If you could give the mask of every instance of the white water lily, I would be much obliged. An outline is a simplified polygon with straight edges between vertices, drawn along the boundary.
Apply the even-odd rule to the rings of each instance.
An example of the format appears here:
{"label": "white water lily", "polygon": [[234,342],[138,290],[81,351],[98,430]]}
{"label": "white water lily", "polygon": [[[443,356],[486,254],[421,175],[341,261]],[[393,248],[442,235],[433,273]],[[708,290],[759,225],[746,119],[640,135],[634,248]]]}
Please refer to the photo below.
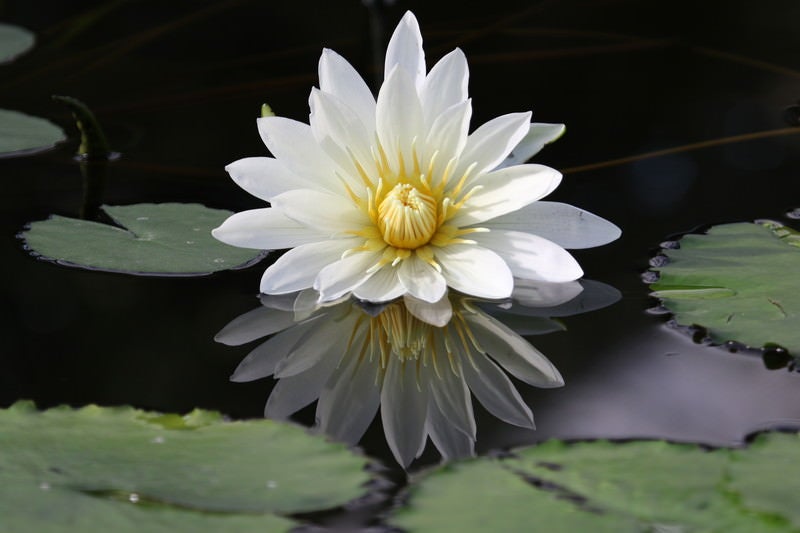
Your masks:
{"label": "white water lily", "polygon": [[[334,304],[319,305],[314,290],[281,296],[262,295],[262,306],[237,318],[216,335],[216,341],[231,345],[245,344],[268,335],[274,335],[251,351],[234,371],[231,381],[247,382],[273,375],[278,380],[265,407],[266,417],[283,419],[317,400],[316,417],[318,429],[341,441],[356,445],[379,410],[387,441],[398,463],[405,467],[423,452],[428,436],[445,459],[473,455],[476,431],[471,395],[489,412],[505,422],[527,428],[534,428],[534,417],[505,372],[535,387],[559,387],[564,381],[550,361],[519,334],[540,334],[560,329],[557,323],[546,318],[551,311],[563,316],[608,306],[619,298],[617,290],[599,283],[586,281],[553,284],[533,283],[515,287],[511,299],[500,302],[477,302],[451,291],[445,303],[429,304],[408,296],[387,304],[371,305],[348,298]],[[513,330],[488,312],[512,321],[514,316],[525,315]]]}
{"label": "white water lily", "polygon": [[509,297],[516,278],[561,283],[582,277],[581,267],[564,248],[585,248],[607,243],[621,235],[618,227],[594,215],[565,204],[538,201],[556,188],[562,175],[552,168],[534,164],[517,164],[563,133],[563,125],[531,124],[531,112],[507,114],[489,121],[470,134],[471,101],[467,93],[468,71],[465,55],[457,49],[446,55],[427,73],[418,22],[410,11],[400,21],[387,48],[384,81],[376,100],[352,66],[334,51],[324,50],[319,63],[319,87],[311,90],[309,124],[274,116],[257,119],[260,135],[274,157],[244,158],[226,167],[239,186],[270,203],[272,207],[236,213],[212,232],[216,238],[231,245],[260,249],[292,248],[267,269],[261,281],[261,293],[283,294],[313,287],[325,302],[350,294],[360,299],[375,302],[388,301],[406,294],[430,303],[441,301],[448,287],[483,299]]}

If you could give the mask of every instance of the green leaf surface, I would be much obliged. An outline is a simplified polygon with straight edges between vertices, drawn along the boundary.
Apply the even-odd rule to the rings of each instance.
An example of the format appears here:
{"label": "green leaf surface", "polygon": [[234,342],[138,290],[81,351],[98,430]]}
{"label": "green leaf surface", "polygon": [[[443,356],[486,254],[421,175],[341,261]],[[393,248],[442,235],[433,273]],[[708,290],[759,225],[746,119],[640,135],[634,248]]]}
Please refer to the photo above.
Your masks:
{"label": "green leaf surface", "polygon": [[800,516],[796,496],[800,487],[800,438],[795,434],[774,433],[760,436],[754,444],[746,448],[707,450],[698,446],[657,441],[637,441],[618,443],[603,441],[568,443],[553,441],[513,451],[511,455],[498,458],[482,458],[449,465],[424,473],[412,482],[404,506],[396,509],[388,522],[407,531],[494,531],[569,532],[582,531],[605,532],[796,532]]}
{"label": "green leaf surface", "polygon": [[281,515],[333,508],[362,495],[369,476],[365,471],[366,461],[342,446],[309,434],[304,428],[268,420],[228,423],[214,413],[196,412],[188,415],[184,424],[176,423],[177,415],[159,415],[128,408],[58,408],[39,413],[28,403],[20,403],[0,412],[0,518],[3,532],[110,531],[282,531],[295,524]]}
{"label": "green leaf surface", "polygon": [[698,325],[707,328],[712,339],[717,342],[732,340],[754,347],[775,344],[782,346],[794,354],[800,354],[800,252],[796,232],[786,227],[747,223],[717,225],[703,235],[686,235],[680,241],[680,249],[662,250],[669,258],[669,264],[654,268],[660,275],[660,280],[651,285],[654,293],[675,316],[678,323],[685,325]]}
{"label": "green leaf surface", "polygon": [[103,210],[122,228],[89,221],[56,216],[47,220],[32,223],[22,236],[30,250],[46,259],[73,266],[107,271],[146,275],[203,275],[222,270],[249,266],[262,257],[262,252],[229,246],[214,239],[210,232],[232,214],[228,211],[208,208],[198,204],[165,203],[161,204],[137,204],[125,206],[103,206]]}
{"label": "green leaf surface", "polygon": [[32,48],[35,42],[35,37],[33,33],[21,27],[4,23],[0,23],[0,64],[12,61],[13,59]]}
{"label": "green leaf surface", "polygon": [[0,158],[27,155],[49,149],[66,138],[65,134],[61,128],[47,120],[11,110],[0,109]]}

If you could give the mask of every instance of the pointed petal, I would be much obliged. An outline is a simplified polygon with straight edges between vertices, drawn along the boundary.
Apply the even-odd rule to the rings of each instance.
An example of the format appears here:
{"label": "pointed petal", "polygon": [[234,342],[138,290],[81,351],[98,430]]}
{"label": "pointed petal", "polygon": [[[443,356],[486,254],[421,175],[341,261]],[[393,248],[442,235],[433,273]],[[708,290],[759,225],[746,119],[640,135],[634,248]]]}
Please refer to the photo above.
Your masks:
{"label": "pointed petal", "polygon": [[286,168],[309,183],[313,183],[319,188],[331,191],[337,191],[341,189],[341,185],[335,173],[337,167],[321,148],[317,142],[309,125],[283,117],[272,116],[257,119],[258,130],[264,143],[276,159]]}
{"label": "pointed petal", "polygon": [[277,364],[288,355],[293,347],[303,338],[308,335],[317,325],[317,316],[313,319],[285,330],[272,337],[250,352],[240,363],[230,378],[233,382],[247,382],[259,379],[273,374]]}
{"label": "pointed petal", "polygon": [[577,261],[562,247],[552,242],[532,234],[512,231],[495,230],[485,233],[477,233],[471,236],[478,244],[494,251],[503,259],[510,268],[514,277],[529,280],[559,283],[572,281],[581,277],[584,273]]}
{"label": "pointed petal", "polygon": [[[497,167],[519,143],[528,132],[530,128],[531,112],[502,115],[485,123],[470,135],[461,156],[461,162],[456,173],[459,177],[472,162],[477,164],[471,175],[474,177]],[[468,185],[472,182],[468,181]]]}
{"label": "pointed petal", "polygon": [[426,70],[424,52],[422,46],[422,38],[418,23],[412,12],[407,11],[396,28],[388,44],[385,59],[384,73],[387,78],[392,69],[398,66],[404,70],[412,81],[417,91],[421,89],[425,79]]}
{"label": "pointed petal", "polygon": [[[317,423],[322,431],[338,440],[354,445],[358,442],[376,415],[380,402],[381,389],[377,375],[379,367],[365,358],[360,360],[356,353],[352,352],[346,356],[345,362],[334,371],[320,395],[316,413]],[[353,343],[357,351],[364,339],[363,334]]]}
{"label": "pointed petal", "polygon": [[406,291],[405,287],[400,283],[396,269],[388,265],[379,270],[353,291],[353,295],[357,298],[366,301],[376,303],[390,301],[403,295]]}
{"label": "pointed petal", "polygon": [[328,265],[339,261],[342,255],[346,250],[359,245],[359,239],[331,239],[299,246],[288,251],[266,270],[261,280],[260,289],[262,293],[271,294],[281,294],[290,293],[311,287],[320,271]]}
{"label": "pointed petal", "polygon": [[273,198],[272,205],[282,211],[285,216],[317,231],[329,235],[339,232],[344,232],[361,229],[364,225],[371,225],[369,218],[354,206],[350,199],[335,194],[309,189],[298,189],[285,192]]}
{"label": "pointed petal", "polygon": [[388,445],[397,461],[403,468],[407,467],[423,448],[426,440],[425,424],[427,412],[428,394],[428,387],[418,387],[416,362],[401,363],[398,357],[392,356],[389,360],[383,382],[381,397],[381,417]]}
{"label": "pointed petal", "polygon": [[468,67],[465,55],[460,49],[456,49],[444,56],[436,63],[427,75],[421,94],[421,99],[426,123],[430,124],[445,110],[456,104],[463,102],[468,99]]}
{"label": "pointed petal", "polygon": [[330,233],[324,233],[308,228],[302,224],[286,217],[280,209],[270,208],[263,208],[235,213],[224,221],[222,225],[212,230],[212,235],[217,239],[227,244],[248,248],[269,250],[289,248],[326,239]]}
{"label": "pointed petal", "polygon": [[261,306],[239,316],[227,324],[213,339],[217,342],[231,346],[238,346],[287,328],[294,325],[294,313]]}
{"label": "pointed petal", "polygon": [[320,301],[326,301],[334,300],[352,291],[369,278],[373,274],[366,271],[380,260],[381,253],[359,252],[343,258],[338,261],[327,266],[320,271],[314,283],[314,289],[320,292]]}
{"label": "pointed petal", "polygon": [[616,225],[587,211],[566,204],[555,202],[537,201],[519,210],[493,219],[482,224],[488,228],[526,232],[538,235],[568,249],[580,249],[604,245],[619,238],[621,231]]}
{"label": "pointed petal", "polygon": [[291,189],[307,187],[307,182],[286,168],[274,158],[264,157],[251,157],[238,160],[226,166],[225,169],[236,184],[249,193],[268,202],[274,196]]}
{"label": "pointed petal", "polygon": [[524,402],[516,389],[504,372],[486,356],[482,354],[473,353],[470,361],[463,361],[462,370],[469,388],[484,408],[496,417],[508,423],[523,427],[534,429],[535,425],[531,410]]}
{"label": "pointed petal", "polygon": [[473,245],[451,245],[443,248],[438,248],[436,252],[436,259],[442,267],[442,274],[450,287],[466,294],[491,299],[497,299],[509,297],[513,288],[513,277],[509,268],[500,256],[485,248]]}
{"label": "pointed petal", "polygon": [[[476,434],[476,427],[469,390],[462,376],[456,376],[447,361],[441,361],[440,365],[441,371],[439,376],[431,375],[429,379],[430,393],[438,408],[448,422],[473,440]],[[457,367],[462,366],[456,362]]]}
{"label": "pointed petal", "polygon": [[280,361],[275,370],[275,377],[280,379],[299,374],[320,363],[321,359],[325,357],[334,357],[338,361],[345,352],[350,336],[350,332],[343,328],[343,324],[335,320],[329,318],[322,321],[315,321],[317,326],[313,335],[309,335],[301,339],[291,350],[288,356]]}
{"label": "pointed petal", "polygon": [[434,444],[442,456],[443,460],[448,461],[475,456],[474,447],[475,440],[455,427],[435,402],[429,402],[425,428]]}
{"label": "pointed petal", "polygon": [[398,278],[400,282],[411,295],[417,298],[430,303],[438,302],[445,295],[447,284],[444,277],[434,267],[422,260],[417,255],[413,255],[401,263],[397,269]]}
{"label": "pointed petal", "polygon": [[423,131],[423,122],[421,105],[412,81],[406,71],[400,68],[395,68],[388,75],[380,90],[377,101],[376,118],[376,131],[381,144],[388,157],[389,163],[393,170],[398,171],[401,156],[406,169],[413,169],[413,160],[412,145],[414,141]]}
{"label": "pointed petal", "polygon": [[498,168],[503,168],[524,163],[530,159],[535,155],[546,145],[560,138],[565,133],[565,124],[531,123],[529,131],[517,145],[505,160],[500,164]]}
{"label": "pointed petal", "polygon": [[436,153],[432,174],[433,185],[437,184],[451,158],[458,157],[466,144],[471,113],[471,101],[467,100],[450,107],[440,114],[433,123],[428,133],[426,140],[421,148],[423,164],[423,168],[427,168],[432,157]]}
{"label": "pointed petal", "polygon": [[449,298],[446,293],[438,302],[431,303],[417,298],[407,293],[404,297],[404,302],[409,313],[420,320],[436,327],[444,327],[451,320],[453,312]]}
{"label": "pointed petal", "polygon": [[504,369],[521,380],[531,385],[546,388],[561,387],[564,383],[563,379],[553,364],[527,341],[501,323],[480,312],[464,316],[482,348]]}
{"label": "pointed petal", "polygon": [[480,223],[517,210],[538,200],[553,191],[559,185],[562,175],[554,169],[542,165],[526,164],[506,168],[486,174],[472,184],[482,185],[465,203],[457,215],[452,218],[450,223],[459,227]]}
{"label": "pointed petal", "polygon": [[323,49],[319,64],[319,75],[320,89],[335,96],[353,110],[368,130],[374,128],[375,120],[375,98],[364,80],[350,64],[340,55],[329,49]]}

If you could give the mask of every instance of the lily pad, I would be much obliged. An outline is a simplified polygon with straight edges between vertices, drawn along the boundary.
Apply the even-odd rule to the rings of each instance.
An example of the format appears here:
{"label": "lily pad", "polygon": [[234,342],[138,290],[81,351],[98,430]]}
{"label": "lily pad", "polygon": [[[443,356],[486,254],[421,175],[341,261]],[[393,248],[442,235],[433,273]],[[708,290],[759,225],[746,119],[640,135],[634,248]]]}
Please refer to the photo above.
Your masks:
{"label": "lily pad", "polygon": [[85,531],[268,531],[289,529],[295,523],[281,516],[337,507],[363,494],[369,476],[365,470],[367,461],[342,446],[309,434],[304,428],[268,420],[226,422],[216,413],[197,411],[186,416],[149,414],[132,408],[58,408],[39,413],[30,403],[22,402],[0,412],[0,508],[4,532]]}
{"label": "lily pad", "polygon": [[107,271],[143,275],[170,275],[187,276],[206,275],[216,271],[249,266],[264,257],[262,252],[229,246],[211,237],[211,230],[232,214],[228,211],[208,208],[198,204],[163,203],[159,204],[139,204],[124,206],[103,206],[102,209],[119,227],[84,220],[55,216],[47,220],[32,223],[21,235],[30,250],[41,257],[65,265]]}
{"label": "lily pad", "polygon": [[653,441],[615,443],[606,441],[572,443],[550,441],[541,445],[515,450],[506,457],[480,459],[449,465],[423,474],[411,484],[405,506],[396,510],[388,522],[407,531],[544,531],[551,532],[595,531],[623,532],[656,531],[783,532],[796,531],[799,516],[795,497],[800,484],[796,475],[800,452],[798,434],[764,434],[747,448],[707,450],[699,446]]}
{"label": "lily pad", "polygon": [[0,158],[27,155],[49,149],[66,139],[64,131],[56,125],[45,119],[32,116],[16,111],[0,109]]}
{"label": "lily pad", "polygon": [[4,23],[0,23],[0,64],[11,61],[31,48],[35,42],[35,37],[33,33],[21,27]]}
{"label": "lily pad", "polygon": [[674,314],[678,323],[686,325],[698,325],[707,329],[710,337],[714,342],[736,341],[752,347],[779,345],[795,355],[800,355],[800,292],[798,282],[800,267],[800,252],[798,234],[789,228],[773,224],[738,223],[714,226],[705,235],[686,235],[680,241],[680,248],[662,251],[669,259],[668,264],[653,268],[660,273],[660,279],[651,285],[653,295],[661,299],[665,307]]}

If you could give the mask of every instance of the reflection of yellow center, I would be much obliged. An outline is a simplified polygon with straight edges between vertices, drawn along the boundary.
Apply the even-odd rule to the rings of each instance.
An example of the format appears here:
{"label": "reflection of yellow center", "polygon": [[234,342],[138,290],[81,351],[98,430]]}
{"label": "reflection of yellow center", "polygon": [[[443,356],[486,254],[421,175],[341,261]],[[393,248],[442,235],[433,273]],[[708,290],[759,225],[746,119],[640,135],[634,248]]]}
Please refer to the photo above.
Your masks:
{"label": "reflection of yellow center", "polygon": [[406,183],[398,183],[386,196],[378,206],[378,223],[385,242],[395,248],[410,249],[415,249],[428,243],[437,229],[437,207],[435,199],[431,196]]}
{"label": "reflection of yellow center", "polygon": [[395,303],[388,306],[376,317],[372,320],[370,326],[372,334],[378,338],[380,343],[402,360],[416,359],[429,343],[428,338],[432,335],[434,330],[433,326],[424,323],[408,312],[403,303]]}

